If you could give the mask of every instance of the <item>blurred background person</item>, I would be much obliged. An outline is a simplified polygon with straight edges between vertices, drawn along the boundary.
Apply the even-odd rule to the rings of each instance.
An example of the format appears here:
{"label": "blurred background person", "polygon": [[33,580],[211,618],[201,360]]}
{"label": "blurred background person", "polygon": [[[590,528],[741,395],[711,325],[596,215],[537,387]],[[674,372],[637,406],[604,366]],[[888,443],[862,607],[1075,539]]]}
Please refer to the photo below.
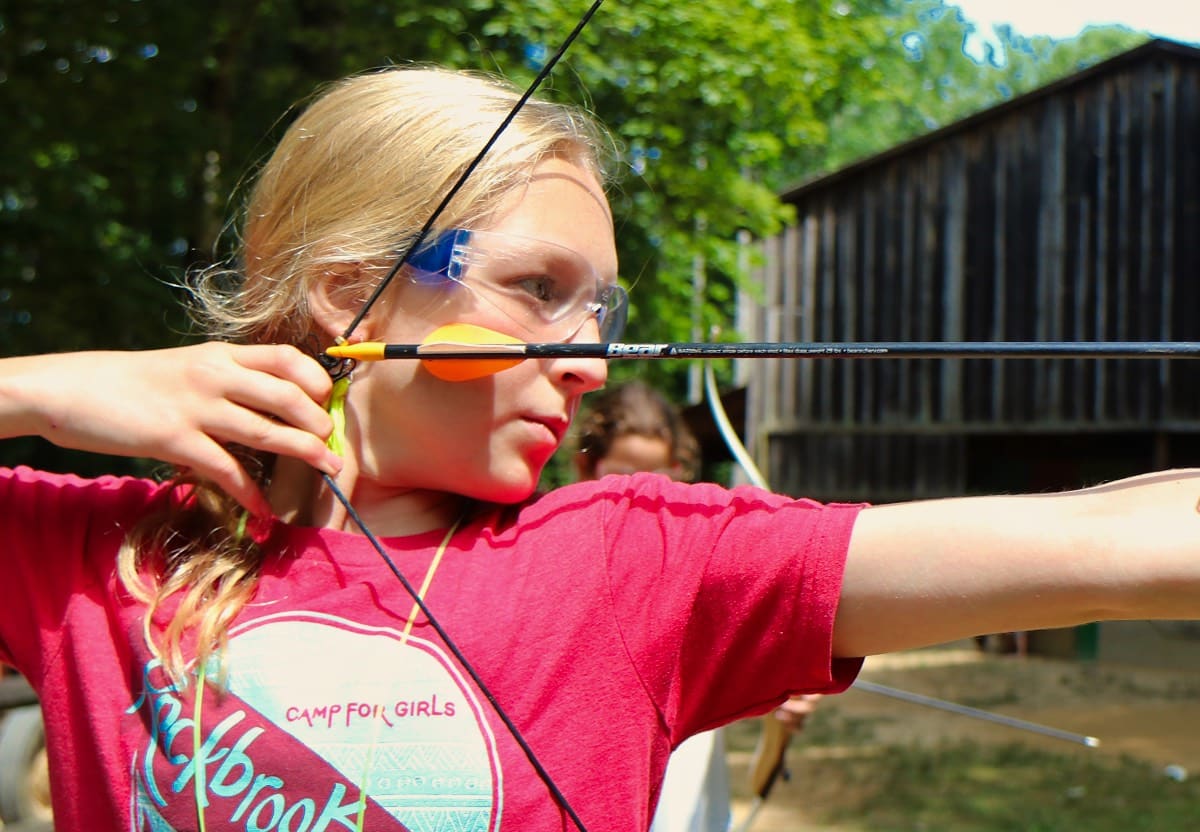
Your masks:
{"label": "blurred background person", "polygon": [[[675,405],[653,388],[636,380],[605,389],[589,398],[587,414],[580,420],[574,464],[578,479],[587,480],[614,474],[623,476],[648,471],[691,483],[700,475],[700,446]],[[726,832],[730,825],[730,789],[723,734],[718,730],[695,735],[678,746],[671,755],[650,832]]]}
{"label": "blurred background person", "polygon": [[[588,398],[586,414],[580,419],[573,464],[579,480],[646,472],[664,475],[680,481],[693,482],[700,478],[702,462],[700,446],[678,407],[653,387],[635,380],[612,386]],[[719,729],[689,738],[672,753],[650,832],[727,832],[731,825],[730,784],[723,733]],[[783,754],[793,735],[800,732],[822,696],[815,694],[793,697],[763,717],[763,731],[751,763],[749,775],[751,792],[763,799],[779,776],[787,776]]]}

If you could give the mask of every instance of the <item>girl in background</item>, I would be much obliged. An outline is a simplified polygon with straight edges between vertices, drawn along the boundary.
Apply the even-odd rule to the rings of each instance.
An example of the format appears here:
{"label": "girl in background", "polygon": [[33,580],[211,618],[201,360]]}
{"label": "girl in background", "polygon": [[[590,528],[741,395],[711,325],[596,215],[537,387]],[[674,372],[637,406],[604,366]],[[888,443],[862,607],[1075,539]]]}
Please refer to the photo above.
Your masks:
{"label": "girl in background", "polygon": [[[658,473],[683,482],[694,481],[700,470],[700,446],[677,408],[659,392],[639,381],[632,381],[595,393],[589,400],[586,414],[581,418],[574,462],[579,480],[595,479],[612,474],[628,475],[640,472]],[[671,754],[663,782],[662,791],[651,825],[651,832],[726,832],[731,824],[730,787],[723,732],[717,728],[682,740]]]}

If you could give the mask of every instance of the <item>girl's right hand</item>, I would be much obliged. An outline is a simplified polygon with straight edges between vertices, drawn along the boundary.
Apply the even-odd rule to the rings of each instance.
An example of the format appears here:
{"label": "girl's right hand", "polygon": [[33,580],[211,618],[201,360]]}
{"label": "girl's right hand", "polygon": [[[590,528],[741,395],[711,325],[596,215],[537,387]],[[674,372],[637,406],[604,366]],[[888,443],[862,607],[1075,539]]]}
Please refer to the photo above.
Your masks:
{"label": "girl's right hand", "polygon": [[11,358],[0,361],[0,436],[39,435],[60,446],[99,453],[149,457],[190,469],[218,485],[256,516],[270,516],[270,507],[257,485],[224,445],[232,442],[260,451],[294,457],[331,476],[341,470],[341,460],[324,445],[333,427],[324,405],[331,392],[331,380],[320,364],[290,345],[237,345],[213,342],[154,351],[69,353]]}

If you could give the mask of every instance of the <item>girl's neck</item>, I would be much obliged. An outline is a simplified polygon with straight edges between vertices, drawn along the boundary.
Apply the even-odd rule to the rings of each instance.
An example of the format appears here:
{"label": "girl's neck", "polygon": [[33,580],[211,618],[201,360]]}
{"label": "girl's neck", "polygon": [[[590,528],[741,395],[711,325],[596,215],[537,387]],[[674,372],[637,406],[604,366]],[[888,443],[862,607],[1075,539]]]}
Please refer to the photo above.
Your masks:
{"label": "girl's neck", "polygon": [[[448,527],[464,514],[468,500],[460,495],[443,492],[386,488],[361,477],[348,457],[347,464],[336,480],[339,490],[349,498],[356,513],[373,534],[382,537],[406,536]],[[277,460],[267,496],[277,517],[293,525],[328,528],[357,533],[361,531],[344,507],[318,473],[298,460],[282,457]]]}

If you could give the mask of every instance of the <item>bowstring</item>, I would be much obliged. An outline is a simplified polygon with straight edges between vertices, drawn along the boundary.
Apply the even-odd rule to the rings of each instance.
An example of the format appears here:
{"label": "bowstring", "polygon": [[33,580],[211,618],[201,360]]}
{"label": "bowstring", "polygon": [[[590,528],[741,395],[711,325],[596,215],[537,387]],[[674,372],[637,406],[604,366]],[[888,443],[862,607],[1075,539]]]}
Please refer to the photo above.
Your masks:
{"label": "bowstring", "polygon": [[400,583],[446,646],[468,674],[501,720],[551,794],[556,803],[569,817],[580,832],[587,832],[577,815],[514,722],[440,622],[433,614],[421,596],[387,553],[383,545],[354,509],[348,498],[329,474],[322,474],[325,483]]}
{"label": "bowstring", "polygon": [[[358,514],[347,497],[328,474],[322,474],[325,483],[425,616],[431,626],[471,678],[516,742],[560,809],[569,817],[579,832],[586,832],[584,825],[520,731],[483,680],[390,557],[378,539]],[[345,344],[378,299],[430,233],[434,224],[542,83],[598,10],[604,0],[595,0],[557,50],[546,63],[491,136],[432,212],[415,237],[366,300],[337,342]],[[326,361],[322,351],[322,365],[336,378],[346,370],[344,362],[338,360]]]}

